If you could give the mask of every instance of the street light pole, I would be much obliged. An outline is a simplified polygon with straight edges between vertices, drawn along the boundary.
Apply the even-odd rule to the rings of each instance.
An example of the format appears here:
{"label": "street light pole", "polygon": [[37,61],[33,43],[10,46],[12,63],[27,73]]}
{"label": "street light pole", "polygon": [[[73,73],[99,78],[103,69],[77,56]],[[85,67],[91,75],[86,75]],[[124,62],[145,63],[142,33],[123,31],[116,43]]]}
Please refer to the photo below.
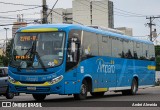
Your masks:
{"label": "street light pole", "polygon": [[5,52],[6,54],[7,46],[7,40],[8,42],[7,34],[7,30],[10,28],[4,28],[6,31],[6,39],[5,48]]}

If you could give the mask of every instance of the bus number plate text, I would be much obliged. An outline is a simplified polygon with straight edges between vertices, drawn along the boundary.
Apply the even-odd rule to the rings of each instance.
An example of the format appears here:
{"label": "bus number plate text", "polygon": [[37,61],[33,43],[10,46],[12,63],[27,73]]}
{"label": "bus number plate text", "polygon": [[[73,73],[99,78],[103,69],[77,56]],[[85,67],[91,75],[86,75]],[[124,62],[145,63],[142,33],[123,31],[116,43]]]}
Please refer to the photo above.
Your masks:
{"label": "bus number plate text", "polygon": [[27,87],[27,90],[34,90],[35,92],[36,88],[37,87]]}

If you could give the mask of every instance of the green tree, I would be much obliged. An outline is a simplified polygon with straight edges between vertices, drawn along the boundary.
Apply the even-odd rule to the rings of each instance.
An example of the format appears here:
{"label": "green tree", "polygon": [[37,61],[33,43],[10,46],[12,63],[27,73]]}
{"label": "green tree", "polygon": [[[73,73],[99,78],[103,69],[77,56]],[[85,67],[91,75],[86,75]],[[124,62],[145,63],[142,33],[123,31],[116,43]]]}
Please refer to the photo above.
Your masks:
{"label": "green tree", "polygon": [[155,46],[155,50],[156,62],[156,71],[160,71],[160,46]]}
{"label": "green tree", "polygon": [[11,46],[12,42],[11,44],[12,40],[9,40],[7,43],[7,44],[6,48],[7,46],[5,55],[0,56],[0,60],[1,66],[8,66],[10,60],[10,56]]}

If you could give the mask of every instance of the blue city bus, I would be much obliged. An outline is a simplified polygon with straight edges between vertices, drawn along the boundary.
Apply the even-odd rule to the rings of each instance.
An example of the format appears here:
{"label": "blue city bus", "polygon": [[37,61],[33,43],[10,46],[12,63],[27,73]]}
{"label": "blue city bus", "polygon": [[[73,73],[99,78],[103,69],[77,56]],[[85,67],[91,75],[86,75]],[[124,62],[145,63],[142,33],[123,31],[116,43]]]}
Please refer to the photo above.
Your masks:
{"label": "blue city bus", "polygon": [[121,92],[125,95],[133,95],[137,93],[138,89],[143,88],[154,86],[155,80],[155,55],[154,44],[149,41],[143,41],[129,36],[108,31],[80,25],[70,24],[44,24],[40,25],[29,26],[21,28],[17,31],[13,41],[10,61],[9,68],[9,90],[14,93],[21,93],[32,94],[35,100],[44,100],[46,96],[52,94],[69,95],[73,95],[75,99],[85,99],[88,92],[95,97],[103,96],[105,92],[110,91]]}

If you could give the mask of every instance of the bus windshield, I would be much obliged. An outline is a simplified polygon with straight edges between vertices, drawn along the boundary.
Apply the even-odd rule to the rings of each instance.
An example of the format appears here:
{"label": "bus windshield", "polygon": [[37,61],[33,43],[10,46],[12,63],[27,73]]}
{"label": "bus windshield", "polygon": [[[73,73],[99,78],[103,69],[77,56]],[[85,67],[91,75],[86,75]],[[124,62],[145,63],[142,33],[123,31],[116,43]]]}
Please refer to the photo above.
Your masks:
{"label": "bus windshield", "polygon": [[14,39],[13,47],[12,52],[12,56],[10,65],[19,68],[31,68],[29,67],[36,68],[46,68],[58,66],[62,63],[63,59],[64,51],[64,47],[65,33],[63,32],[47,32],[45,33],[17,33]]}

